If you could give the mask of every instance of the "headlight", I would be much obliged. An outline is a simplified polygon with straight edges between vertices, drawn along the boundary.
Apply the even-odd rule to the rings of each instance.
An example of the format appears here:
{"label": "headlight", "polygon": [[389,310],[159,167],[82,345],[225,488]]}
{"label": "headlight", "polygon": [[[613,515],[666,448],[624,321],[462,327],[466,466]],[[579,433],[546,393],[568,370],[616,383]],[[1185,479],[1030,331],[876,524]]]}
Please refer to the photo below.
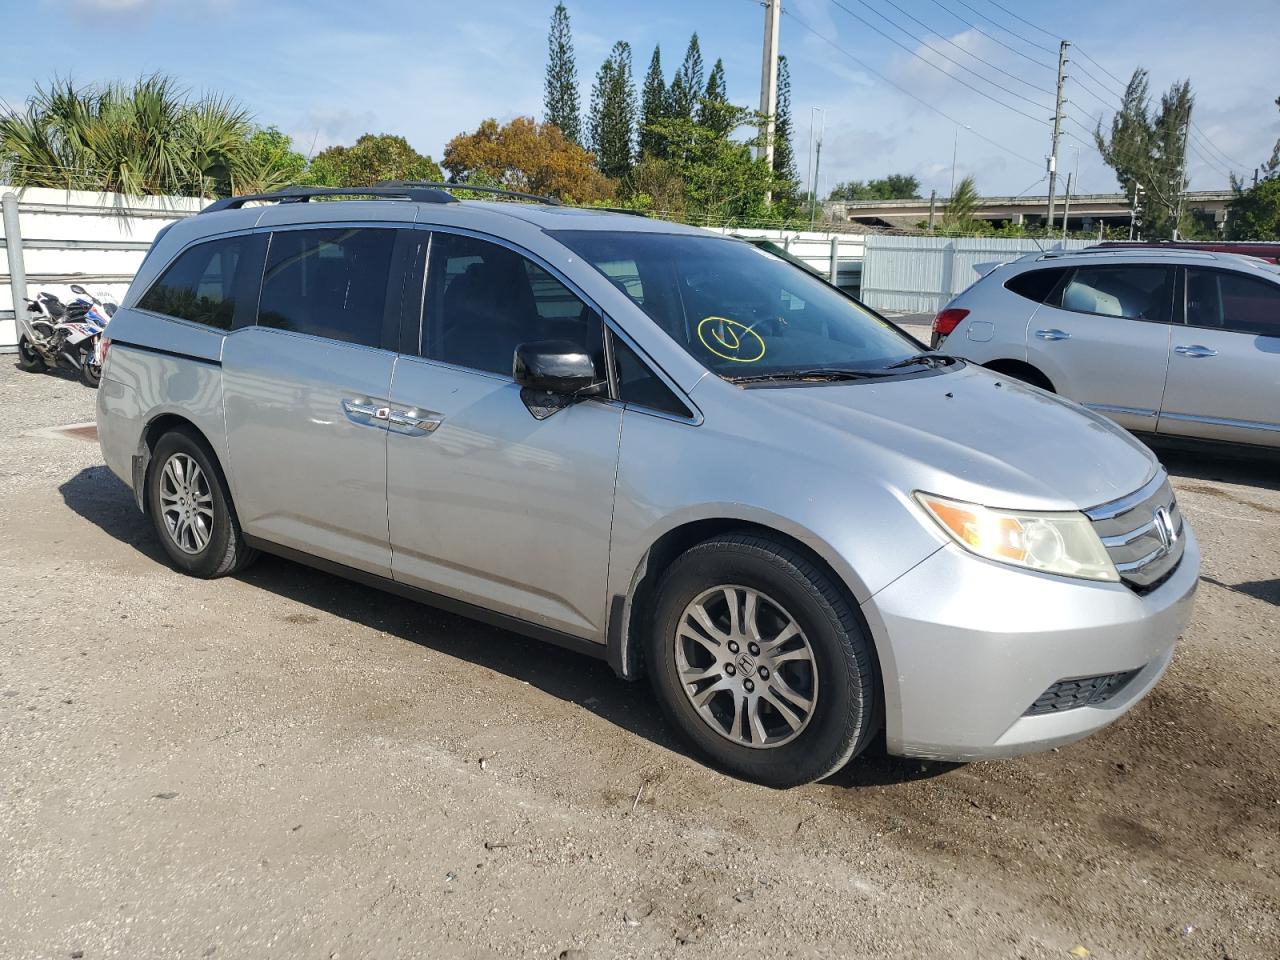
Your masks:
{"label": "headlight", "polygon": [[1078,512],[1029,512],[1000,510],[919,492],[915,498],[954,540],[971,552],[991,560],[1055,574],[1112,582],[1119,581],[1119,575],[1088,518]]}

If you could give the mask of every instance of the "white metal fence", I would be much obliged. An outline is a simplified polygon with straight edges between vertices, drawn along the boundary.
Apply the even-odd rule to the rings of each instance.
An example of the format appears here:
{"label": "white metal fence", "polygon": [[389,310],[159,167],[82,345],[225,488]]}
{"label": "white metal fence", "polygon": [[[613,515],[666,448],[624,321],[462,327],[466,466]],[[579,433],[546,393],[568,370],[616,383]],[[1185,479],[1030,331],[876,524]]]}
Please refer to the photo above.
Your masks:
{"label": "white metal fence", "polygon": [[874,309],[915,313],[936,313],[952,298],[978,279],[980,265],[1008,261],[1030,253],[1058,249],[1080,249],[1094,242],[1086,240],[1046,241],[986,237],[962,238],[868,235],[865,240],[865,253],[862,268],[861,299]]}
{"label": "white metal fence", "polygon": [[0,351],[12,350],[17,344],[11,264],[25,274],[26,296],[33,297],[37,291],[46,290],[66,300],[72,297],[68,285],[77,282],[96,294],[120,300],[156,234],[168,224],[199,211],[208,201],[185,197],[142,197],[40,188],[17,189],[0,185],[0,194],[16,196],[16,217],[6,217],[7,222],[17,221],[16,237],[4,231],[5,256],[0,256]]}
{"label": "white metal fence", "polygon": [[[709,228],[717,232],[739,236],[765,238],[782,247],[789,253],[835,281],[842,288],[856,292],[861,278],[865,236],[858,234],[754,228]],[[836,265],[836,272],[833,279],[831,274],[833,257]]]}

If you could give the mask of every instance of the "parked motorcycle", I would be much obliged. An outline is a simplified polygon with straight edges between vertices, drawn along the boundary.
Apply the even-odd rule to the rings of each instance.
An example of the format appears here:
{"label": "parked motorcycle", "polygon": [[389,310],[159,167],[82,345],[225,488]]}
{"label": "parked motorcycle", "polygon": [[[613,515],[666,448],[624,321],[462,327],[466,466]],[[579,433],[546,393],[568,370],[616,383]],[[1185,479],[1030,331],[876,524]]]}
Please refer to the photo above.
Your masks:
{"label": "parked motorcycle", "polygon": [[64,304],[56,295],[42,291],[34,299],[26,299],[30,337],[23,331],[19,341],[19,367],[24,370],[38,372],[62,364],[74,370],[86,385],[97,388],[101,377],[100,337],[118,305],[102,301],[78,284],[71,284],[71,290],[79,296],[69,304]]}

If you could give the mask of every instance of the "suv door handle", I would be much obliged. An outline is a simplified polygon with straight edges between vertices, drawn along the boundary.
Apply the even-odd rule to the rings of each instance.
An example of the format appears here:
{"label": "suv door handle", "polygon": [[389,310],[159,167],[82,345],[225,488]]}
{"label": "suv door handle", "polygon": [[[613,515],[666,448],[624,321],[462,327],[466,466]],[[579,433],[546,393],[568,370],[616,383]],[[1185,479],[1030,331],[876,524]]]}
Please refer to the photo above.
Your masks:
{"label": "suv door handle", "polygon": [[1070,339],[1070,334],[1059,329],[1053,328],[1035,330],[1035,336],[1043,340],[1050,341],[1056,341]]}
{"label": "suv door handle", "polygon": [[391,425],[421,431],[426,434],[432,433],[442,424],[443,416],[437,413],[420,411],[416,409],[391,411],[387,419]]}
{"label": "suv door handle", "polygon": [[1214,357],[1218,354],[1217,350],[1201,345],[1183,345],[1175,346],[1174,352],[1181,355],[1194,358]]}
{"label": "suv door handle", "polygon": [[378,420],[389,420],[390,408],[378,405],[364,398],[357,399],[343,398],[342,405],[344,412],[350,417],[361,417]]}

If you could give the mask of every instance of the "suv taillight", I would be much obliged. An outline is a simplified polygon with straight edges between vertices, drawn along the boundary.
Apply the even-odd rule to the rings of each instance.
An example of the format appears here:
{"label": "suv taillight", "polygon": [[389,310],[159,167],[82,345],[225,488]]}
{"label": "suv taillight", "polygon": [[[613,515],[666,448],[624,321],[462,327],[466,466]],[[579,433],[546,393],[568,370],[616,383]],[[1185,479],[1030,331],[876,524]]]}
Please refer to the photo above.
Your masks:
{"label": "suv taillight", "polygon": [[943,309],[935,318],[932,325],[932,332],[938,337],[944,337],[951,334],[970,312],[969,310],[957,308]]}

